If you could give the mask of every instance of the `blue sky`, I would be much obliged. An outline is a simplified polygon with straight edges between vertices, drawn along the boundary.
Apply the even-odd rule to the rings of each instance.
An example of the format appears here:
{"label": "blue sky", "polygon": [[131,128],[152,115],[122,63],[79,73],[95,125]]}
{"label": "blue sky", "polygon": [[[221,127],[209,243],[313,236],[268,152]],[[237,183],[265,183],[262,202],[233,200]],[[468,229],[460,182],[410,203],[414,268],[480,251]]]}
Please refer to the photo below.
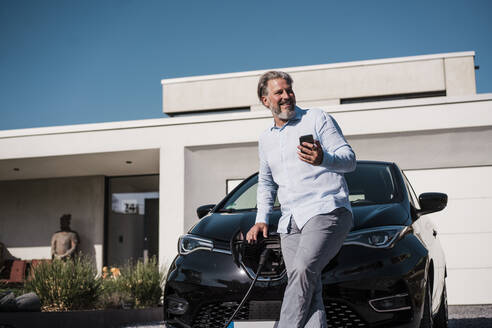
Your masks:
{"label": "blue sky", "polygon": [[0,0],[0,130],[166,117],[162,112],[161,79],[167,78],[330,63],[472,50],[476,52],[477,93],[492,92],[492,0],[405,1],[393,0],[297,1],[131,0]]}

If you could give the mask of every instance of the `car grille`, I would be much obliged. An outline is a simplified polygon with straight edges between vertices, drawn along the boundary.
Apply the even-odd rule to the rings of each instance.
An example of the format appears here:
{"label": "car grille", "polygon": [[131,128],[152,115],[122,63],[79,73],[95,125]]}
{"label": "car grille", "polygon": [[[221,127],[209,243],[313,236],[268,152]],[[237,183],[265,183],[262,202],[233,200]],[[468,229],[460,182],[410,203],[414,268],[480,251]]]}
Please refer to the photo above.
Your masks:
{"label": "car grille", "polygon": [[341,302],[337,301],[325,301],[325,309],[327,320],[327,327],[332,328],[364,327],[368,327],[367,323],[349,306]]}
{"label": "car grille", "polygon": [[[325,309],[327,317],[327,326],[330,328],[351,328],[368,327],[368,325],[350,306],[337,300],[325,300]],[[193,322],[192,328],[221,328],[234,312],[239,303],[237,302],[227,302],[223,303],[215,303],[206,305],[201,307]],[[277,321],[279,317],[281,305],[281,301],[251,301],[243,306],[236,316],[234,320],[268,320]]]}
{"label": "car grille", "polygon": [[[225,303],[215,303],[204,306],[200,309],[192,324],[192,328],[221,328],[227,321],[232,315],[239,304],[238,302],[227,302]],[[235,320],[249,320],[249,304],[245,304],[240,310],[236,316]]]}

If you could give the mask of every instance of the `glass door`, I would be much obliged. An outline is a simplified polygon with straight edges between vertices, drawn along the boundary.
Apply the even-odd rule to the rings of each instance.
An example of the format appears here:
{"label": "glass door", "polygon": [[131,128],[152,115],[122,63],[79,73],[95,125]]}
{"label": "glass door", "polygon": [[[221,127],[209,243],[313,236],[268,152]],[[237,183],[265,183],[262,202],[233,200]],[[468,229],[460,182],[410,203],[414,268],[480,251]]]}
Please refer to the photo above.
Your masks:
{"label": "glass door", "polygon": [[133,261],[139,259],[147,259],[152,256],[158,256],[159,207],[159,175],[144,175],[146,176],[112,177],[108,179],[108,198],[111,204],[108,208],[107,222],[106,229],[107,261],[106,265],[113,266],[120,266],[126,264],[129,260]]}

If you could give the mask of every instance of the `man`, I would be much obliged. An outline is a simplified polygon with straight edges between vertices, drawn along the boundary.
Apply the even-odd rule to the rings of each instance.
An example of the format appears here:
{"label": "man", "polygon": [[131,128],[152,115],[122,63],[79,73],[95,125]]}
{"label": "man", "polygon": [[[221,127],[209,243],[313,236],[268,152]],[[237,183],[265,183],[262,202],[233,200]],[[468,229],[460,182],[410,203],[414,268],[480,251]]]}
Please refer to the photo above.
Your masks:
{"label": "man", "polygon": [[[326,327],[326,316],[322,299],[321,271],[338,252],[347,234],[353,226],[353,221],[346,182],[342,173],[353,171],[356,165],[355,154],[344,138],[338,125],[332,117],[323,111],[318,109],[304,110],[296,106],[296,101],[291,78],[286,72],[270,71],[261,76],[258,86],[258,96],[263,105],[271,110],[274,121],[273,126],[262,133],[259,139],[259,153],[260,163],[257,199],[258,210],[255,224],[246,235],[247,242],[256,242],[259,232],[268,237],[268,218],[277,195],[283,212],[278,225],[278,231],[281,235],[281,246],[288,277],[288,284],[285,291],[278,328],[299,327]],[[306,142],[299,146],[299,136],[313,135],[314,143]]]}
{"label": "man", "polygon": [[71,214],[64,214],[60,219],[61,231],[56,232],[52,237],[51,242],[51,251],[52,259],[66,259],[73,258],[76,253],[79,242],[79,238],[77,232],[71,230],[70,228]]}

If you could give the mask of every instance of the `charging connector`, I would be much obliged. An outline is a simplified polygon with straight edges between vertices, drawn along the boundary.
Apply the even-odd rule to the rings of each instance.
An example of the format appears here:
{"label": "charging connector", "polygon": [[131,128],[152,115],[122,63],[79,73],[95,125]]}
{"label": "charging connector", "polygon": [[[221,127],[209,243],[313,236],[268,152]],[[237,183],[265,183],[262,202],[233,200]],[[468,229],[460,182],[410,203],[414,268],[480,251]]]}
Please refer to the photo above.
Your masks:
{"label": "charging connector", "polygon": [[241,301],[239,305],[228,321],[226,323],[223,328],[227,328],[229,325],[233,320],[239,311],[246,301],[250,294],[260,274],[260,273],[268,259],[269,258],[272,251],[270,248],[265,248],[261,253],[256,274],[247,292]]}

